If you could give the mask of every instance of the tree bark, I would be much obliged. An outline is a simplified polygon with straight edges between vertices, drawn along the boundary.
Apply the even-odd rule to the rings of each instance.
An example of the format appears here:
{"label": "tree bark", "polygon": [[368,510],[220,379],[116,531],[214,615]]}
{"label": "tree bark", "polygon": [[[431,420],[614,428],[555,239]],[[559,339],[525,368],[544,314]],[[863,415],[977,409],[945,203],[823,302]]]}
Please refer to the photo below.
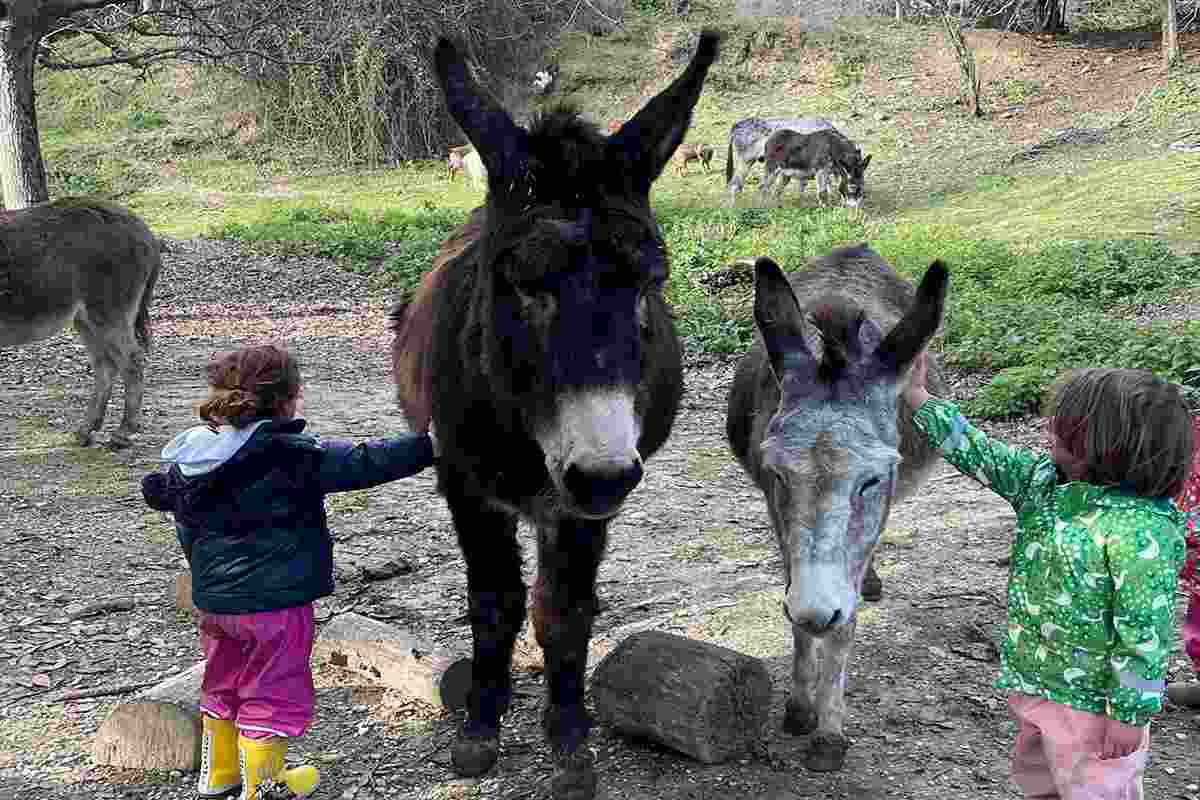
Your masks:
{"label": "tree bark", "polygon": [[752,752],[761,743],[762,729],[767,720],[772,688],[770,678],[762,661],[726,648],[658,631],[647,631],[629,636],[598,664],[591,679],[590,692],[598,717],[621,735],[648,738],[705,763],[717,763]]}
{"label": "tree bark", "polygon": [[97,731],[91,747],[95,763],[142,769],[175,769],[189,771],[197,769],[200,761],[201,723],[199,705],[205,662],[201,662],[189,670],[166,680],[126,702],[116,706]]}
{"label": "tree bark", "polygon": [[0,19],[0,186],[5,207],[9,209],[24,208],[48,200],[47,178],[39,142],[33,83],[34,57],[43,27],[38,3],[31,1],[4,3],[8,15]]}
{"label": "tree bark", "polygon": [[1178,61],[1180,54],[1178,39],[1177,24],[1178,17],[1177,13],[1176,0],[1166,0],[1166,5],[1163,23],[1163,50],[1164,66],[1168,69]]}

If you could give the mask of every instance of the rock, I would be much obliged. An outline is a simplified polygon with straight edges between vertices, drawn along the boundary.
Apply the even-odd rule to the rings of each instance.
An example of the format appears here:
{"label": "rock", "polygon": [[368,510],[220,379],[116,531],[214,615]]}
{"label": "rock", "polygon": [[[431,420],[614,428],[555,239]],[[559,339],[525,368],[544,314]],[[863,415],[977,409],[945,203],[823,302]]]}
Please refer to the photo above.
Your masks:
{"label": "rock", "polygon": [[362,566],[363,577],[367,580],[376,581],[386,580],[396,576],[409,573],[413,571],[412,565],[403,559],[393,558],[385,561]]}

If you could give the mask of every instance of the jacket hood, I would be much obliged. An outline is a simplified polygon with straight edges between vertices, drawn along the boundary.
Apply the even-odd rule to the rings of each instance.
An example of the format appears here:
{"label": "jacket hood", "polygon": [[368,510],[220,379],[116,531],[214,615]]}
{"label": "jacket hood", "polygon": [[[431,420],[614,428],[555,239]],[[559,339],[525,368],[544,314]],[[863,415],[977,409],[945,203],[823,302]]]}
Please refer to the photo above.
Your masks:
{"label": "jacket hood", "polygon": [[161,451],[161,461],[177,464],[184,477],[192,477],[209,473],[226,462],[241,449],[259,427],[270,420],[264,419],[239,429],[231,426],[222,426],[215,432],[207,426],[196,426],[180,433],[171,440]]}
{"label": "jacket hood", "polygon": [[215,433],[205,426],[193,427],[177,435],[162,451],[162,459],[174,465],[166,473],[154,472],[144,477],[142,483],[143,496],[148,505],[156,510],[176,512],[210,506],[214,501],[241,486],[258,479],[282,463],[294,463],[295,456],[283,455],[283,449],[297,454],[296,448],[320,452],[320,445],[310,437],[291,435],[301,433],[306,425],[304,419],[265,419],[241,429],[223,427]]}

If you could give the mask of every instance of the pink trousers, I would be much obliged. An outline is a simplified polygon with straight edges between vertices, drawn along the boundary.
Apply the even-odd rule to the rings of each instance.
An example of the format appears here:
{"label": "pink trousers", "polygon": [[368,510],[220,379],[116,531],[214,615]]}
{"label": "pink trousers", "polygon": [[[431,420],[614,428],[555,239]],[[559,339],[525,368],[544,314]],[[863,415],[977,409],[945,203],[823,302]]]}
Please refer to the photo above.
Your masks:
{"label": "pink trousers", "polygon": [[1200,676],[1200,597],[1192,595],[1189,600],[1187,611],[1183,621],[1182,630],[1182,641],[1184,650],[1192,662],[1193,670]]}
{"label": "pink trousers", "polygon": [[1112,759],[1099,758],[1109,718],[1029,695],[1016,694],[1009,697],[1010,710],[1019,724],[1012,762],[1012,780],[1027,798],[1060,798],[1064,800],[1143,800],[1142,776],[1148,760],[1149,726],[1145,729],[1141,748],[1128,756]]}
{"label": "pink trousers", "polygon": [[235,721],[242,734],[252,738],[275,736],[297,737],[303,734],[312,721],[315,697],[310,661],[314,637],[314,608],[310,605],[248,614],[201,614],[201,642],[207,661],[201,689],[201,712],[216,718]]}

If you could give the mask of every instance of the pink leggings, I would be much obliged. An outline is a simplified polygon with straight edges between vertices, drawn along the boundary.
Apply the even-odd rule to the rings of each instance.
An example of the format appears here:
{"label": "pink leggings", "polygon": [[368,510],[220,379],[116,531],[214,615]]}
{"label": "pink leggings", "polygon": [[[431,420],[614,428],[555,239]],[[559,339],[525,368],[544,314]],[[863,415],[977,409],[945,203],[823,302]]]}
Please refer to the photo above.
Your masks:
{"label": "pink leggings", "polygon": [[1141,749],[1121,758],[1105,759],[1099,757],[1109,719],[1105,716],[1082,711],[1041,698],[1023,694],[1015,694],[1009,697],[1010,710],[1019,724],[1012,762],[1012,780],[1027,798],[1060,798],[1064,800],[1142,800],[1142,776],[1148,760],[1149,726],[1145,728]]}
{"label": "pink leggings", "polygon": [[1192,662],[1193,670],[1200,676],[1200,596],[1193,594],[1189,599],[1189,603],[1182,627],[1182,640],[1184,650]]}
{"label": "pink leggings", "polygon": [[242,734],[250,738],[273,736],[297,737],[303,734],[312,721],[315,699],[310,660],[314,637],[314,612],[312,604],[290,608],[249,614],[202,614],[201,641],[207,660],[201,691],[201,711],[211,717],[235,721]]}

